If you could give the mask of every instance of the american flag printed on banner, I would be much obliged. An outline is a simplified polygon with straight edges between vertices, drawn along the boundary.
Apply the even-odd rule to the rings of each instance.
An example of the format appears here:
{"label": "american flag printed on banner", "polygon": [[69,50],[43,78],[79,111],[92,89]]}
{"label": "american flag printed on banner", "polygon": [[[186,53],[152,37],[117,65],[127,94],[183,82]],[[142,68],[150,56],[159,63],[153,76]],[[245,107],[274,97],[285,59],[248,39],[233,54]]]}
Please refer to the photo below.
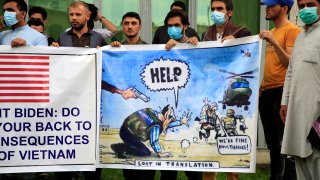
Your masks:
{"label": "american flag printed on banner", "polygon": [[0,103],[48,103],[50,99],[49,65],[49,56],[40,56],[18,55],[0,55]]}

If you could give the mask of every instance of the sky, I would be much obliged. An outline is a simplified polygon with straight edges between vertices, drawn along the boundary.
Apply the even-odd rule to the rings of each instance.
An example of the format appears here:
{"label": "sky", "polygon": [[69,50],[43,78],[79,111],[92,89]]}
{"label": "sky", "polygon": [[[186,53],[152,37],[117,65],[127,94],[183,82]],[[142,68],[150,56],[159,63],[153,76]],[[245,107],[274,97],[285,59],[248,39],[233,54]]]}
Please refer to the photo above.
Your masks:
{"label": "sky", "polygon": [[[112,128],[116,128],[121,126],[124,119],[132,113],[143,108],[151,108],[156,111],[159,111],[168,104],[175,108],[177,118],[180,118],[183,112],[189,110],[193,113],[192,118],[199,117],[201,109],[204,104],[203,99],[207,97],[212,102],[217,102],[222,100],[224,91],[227,89],[229,81],[229,75],[218,70],[222,69],[239,74],[248,71],[259,69],[259,52],[258,43],[251,43],[253,44],[240,45],[227,48],[215,48],[193,49],[175,50],[167,51],[163,50],[147,51],[103,51],[103,80],[121,89],[126,89],[131,87],[135,87],[141,92],[151,99],[147,104],[139,99],[134,99],[124,100],[120,95],[111,93],[106,91],[102,91],[102,102],[103,124],[107,124]],[[145,84],[141,75],[144,71],[145,67],[149,64],[162,58],[165,60],[176,60],[188,66],[190,75],[184,87],[179,88],[178,99],[178,105],[175,107],[175,101],[174,90],[170,89],[157,91],[152,91]],[[250,98],[251,105],[249,105],[249,111],[244,111],[243,108],[235,108],[236,114],[253,117],[257,106],[259,75],[257,70],[253,75],[256,78],[247,79],[254,94]],[[218,103],[219,107],[218,114],[225,115],[227,111],[222,109],[222,104]],[[248,51],[248,49],[251,53],[251,57],[244,57],[240,50]]]}

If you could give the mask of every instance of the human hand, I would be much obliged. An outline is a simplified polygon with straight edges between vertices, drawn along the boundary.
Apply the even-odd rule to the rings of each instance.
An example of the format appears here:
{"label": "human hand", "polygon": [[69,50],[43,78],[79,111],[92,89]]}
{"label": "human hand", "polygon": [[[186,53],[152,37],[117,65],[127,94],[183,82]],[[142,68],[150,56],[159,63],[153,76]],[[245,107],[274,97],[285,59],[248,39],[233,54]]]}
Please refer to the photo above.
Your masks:
{"label": "human hand", "polygon": [[122,97],[126,100],[132,98],[137,98],[137,96],[132,92],[133,88],[130,88],[126,90],[122,90],[120,93]]}
{"label": "human hand", "polygon": [[266,40],[268,42],[273,45],[274,43],[275,45],[276,41],[274,39],[271,31],[263,30],[265,31],[262,31],[259,33],[259,37],[262,39]]}
{"label": "human hand", "polygon": [[280,112],[279,111],[281,119],[283,122],[284,124],[286,120],[286,118],[288,106],[286,105],[281,105]]}
{"label": "human hand", "polygon": [[122,44],[118,41],[113,41],[110,45],[113,47],[120,47],[121,45]]}
{"label": "human hand", "polygon": [[162,152],[164,153],[160,152],[159,151],[158,156],[159,158],[168,157],[166,158],[170,157],[174,157],[173,156],[170,152]]}
{"label": "human hand", "polygon": [[98,9],[96,17],[94,20],[94,21],[98,21],[99,20],[104,16],[102,14]]}
{"label": "human hand", "polygon": [[197,37],[191,37],[190,39],[189,37],[188,43],[193,44],[191,45],[195,45],[199,42],[198,41]]}
{"label": "human hand", "polygon": [[169,50],[177,44],[179,43],[175,40],[173,39],[171,39],[166,43],[165,48],[167,50]]}
{"label": "human hand", "polygon": [[49,46],[58,47],[59,47],[59,43],[57,42],[51,42],[53,43]]}
{"label": "human hand", "polygon": [[11,47],[16,47],[25,46],[26,44],[26,40],[25,40],[21,38],[15,38],[15,39],[11,41]]}
{"label": "human hand", "polygon": [[227,36],[226,36],[223,38],[222,39],[221,43],[222,43],[226,40],[230,40],[235,39],[235,37],[231,35]]}

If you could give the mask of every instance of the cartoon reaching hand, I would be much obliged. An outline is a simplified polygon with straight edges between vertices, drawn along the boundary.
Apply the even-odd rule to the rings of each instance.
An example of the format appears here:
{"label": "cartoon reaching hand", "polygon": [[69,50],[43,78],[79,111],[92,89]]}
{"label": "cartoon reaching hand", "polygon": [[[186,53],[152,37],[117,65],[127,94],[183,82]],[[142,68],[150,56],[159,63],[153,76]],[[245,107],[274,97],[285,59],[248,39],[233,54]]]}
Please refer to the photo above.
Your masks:
{"label": "cartoon reaching hand", "polygon": [[133,92],[133,88],[129,88],[126,90],[121,90],[120,93],[122,97],[126,100],[132,98],[137,98],[137,97]]}
{"label": "cartoon reaching hand", "polygon": [[192,114],[192,112],[190,112],[189,108],[187,112],[184,111],[182,117],[180,121],[181,121],[181,124],[185,124],[188,128],[189,126],[189,124],[188,123],[191,118]]}

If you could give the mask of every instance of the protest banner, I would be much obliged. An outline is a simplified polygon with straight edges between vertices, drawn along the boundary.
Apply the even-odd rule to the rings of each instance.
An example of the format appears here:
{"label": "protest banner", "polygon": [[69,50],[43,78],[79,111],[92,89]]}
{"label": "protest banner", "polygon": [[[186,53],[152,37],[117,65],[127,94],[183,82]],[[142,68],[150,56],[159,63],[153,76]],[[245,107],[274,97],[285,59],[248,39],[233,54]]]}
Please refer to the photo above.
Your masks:
{"label": "protest banner", "polygon": [[0,173],[23,172],[95,170],[95,164],[96,126],[97,112],[97,81],[100,82],[100,78],[97,74],[97,57],[96,49],[80,48],[26,47],[12,48],[9,46],[1,46],[0,51],[0,164]]}
{"label": "protest banner", "polygon": [[101,117],[100,121],[99,146],[97,160],[97,166],[107,168],[148,169],[155,169],[201,171],[255,172],[255,163],[258,109],[257,105],[259,86],[259,77],[261,50],[261,42],[257,36],[253,36],[224,42],[202,42],[195,46],[187,44],[181,44],[169,51],[164,50],[164,45],[150,45],[122,46],[118,48],[106,47],[102,48],[102,70]]}

